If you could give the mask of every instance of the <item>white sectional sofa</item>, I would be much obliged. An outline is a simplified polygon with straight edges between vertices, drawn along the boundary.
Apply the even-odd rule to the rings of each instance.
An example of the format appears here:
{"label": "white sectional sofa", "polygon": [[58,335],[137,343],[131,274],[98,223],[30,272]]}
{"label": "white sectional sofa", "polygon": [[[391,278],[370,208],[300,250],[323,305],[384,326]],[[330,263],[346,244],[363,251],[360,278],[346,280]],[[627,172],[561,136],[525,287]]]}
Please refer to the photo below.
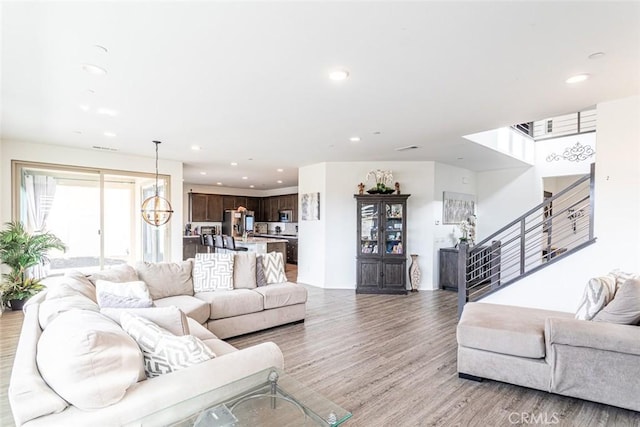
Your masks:
{"label": "white sectional sofa", "polygon": [[[267,342],[239,350],[220,339],[304,319],[307,292],[303,286],[286,282],[257,287],[255,256],[239,253],[234,260],[233,290],[195,292],[193,286],[193,260],[176,263],[140,264],[136,266],[120,266],[86,277],[80,274],[69,274],[43,292],[32,298],[24,307],[25,317],[13,367],[8,394],[16,426],[87,425],[114,426],[124,425],[181,401],[219,387],[269,367],[284,368],[283,355],[275,343]],[[158,376],[149,374],[149,359],[124,322],[124,313],[147,320],[169,332],[162,335],[168,339],[203,344],[214,357]],[[147,286],[155,307],[147,308],[107,308],[99,306],[100,296],[94,284],[100,279],[113,283],[130,282],[141,279]],[[168,424],[177,420],[165,419]]]}

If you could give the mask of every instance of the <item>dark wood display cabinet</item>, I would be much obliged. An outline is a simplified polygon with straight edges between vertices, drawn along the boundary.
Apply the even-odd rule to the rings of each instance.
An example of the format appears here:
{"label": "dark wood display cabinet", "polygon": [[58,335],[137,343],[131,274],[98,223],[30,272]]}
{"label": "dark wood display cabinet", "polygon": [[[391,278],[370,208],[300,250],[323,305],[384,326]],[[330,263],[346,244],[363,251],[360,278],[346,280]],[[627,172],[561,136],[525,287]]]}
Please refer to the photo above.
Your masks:
{"label": "dark wood display cabinet", "polygon": [[406,202],[409,194],[404,195],[355,195],[357,202],[357,277],[356,293],[385,294],[407,294],[406,251]]}

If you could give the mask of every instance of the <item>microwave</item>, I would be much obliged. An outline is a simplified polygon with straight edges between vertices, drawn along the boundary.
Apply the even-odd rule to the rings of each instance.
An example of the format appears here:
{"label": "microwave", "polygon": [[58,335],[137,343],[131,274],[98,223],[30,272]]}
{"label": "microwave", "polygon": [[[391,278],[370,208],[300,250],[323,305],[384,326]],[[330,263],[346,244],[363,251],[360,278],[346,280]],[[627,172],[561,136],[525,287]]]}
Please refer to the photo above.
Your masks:
{"label": "microwave", "polygon": [[280,211],[279,212],[279,222],[291,222],[293,218],[292,217],[292,210],[282,210]]}

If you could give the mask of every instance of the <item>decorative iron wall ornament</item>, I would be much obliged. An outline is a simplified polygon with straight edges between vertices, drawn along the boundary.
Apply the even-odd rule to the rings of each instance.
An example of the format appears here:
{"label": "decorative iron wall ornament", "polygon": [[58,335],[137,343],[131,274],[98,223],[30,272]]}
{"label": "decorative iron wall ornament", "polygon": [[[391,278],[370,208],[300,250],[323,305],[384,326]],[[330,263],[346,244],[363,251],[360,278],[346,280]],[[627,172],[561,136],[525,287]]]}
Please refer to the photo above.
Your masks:
{"label": "decorative iron wall ornament", "polygon": [[546,161],[549,162],[558,161],[563,159],[568,161],[575,162],[579,162],[587,160],[595,155],[595,150],[589,145],[583,145],[579,142],[575,142],[577,143],[571,147],[566,148],[562,155],[560,155],[554,152],[550,154],[546,157]]}

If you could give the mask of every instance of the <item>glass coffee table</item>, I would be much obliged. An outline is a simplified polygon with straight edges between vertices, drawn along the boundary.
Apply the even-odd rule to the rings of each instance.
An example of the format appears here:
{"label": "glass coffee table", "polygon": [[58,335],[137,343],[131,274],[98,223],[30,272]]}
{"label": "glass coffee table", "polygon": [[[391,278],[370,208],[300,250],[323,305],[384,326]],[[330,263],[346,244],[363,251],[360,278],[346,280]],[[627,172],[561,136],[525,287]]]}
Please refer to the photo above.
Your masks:
{"label": "glass coffee table", "polygon": [[130,424],[132,426],[218,427],[305,426],[339,426],[350,418],[352,414],[315,392],[304,386],[279,369],[269,368],[221,387],[186,400],[151,414]]}

